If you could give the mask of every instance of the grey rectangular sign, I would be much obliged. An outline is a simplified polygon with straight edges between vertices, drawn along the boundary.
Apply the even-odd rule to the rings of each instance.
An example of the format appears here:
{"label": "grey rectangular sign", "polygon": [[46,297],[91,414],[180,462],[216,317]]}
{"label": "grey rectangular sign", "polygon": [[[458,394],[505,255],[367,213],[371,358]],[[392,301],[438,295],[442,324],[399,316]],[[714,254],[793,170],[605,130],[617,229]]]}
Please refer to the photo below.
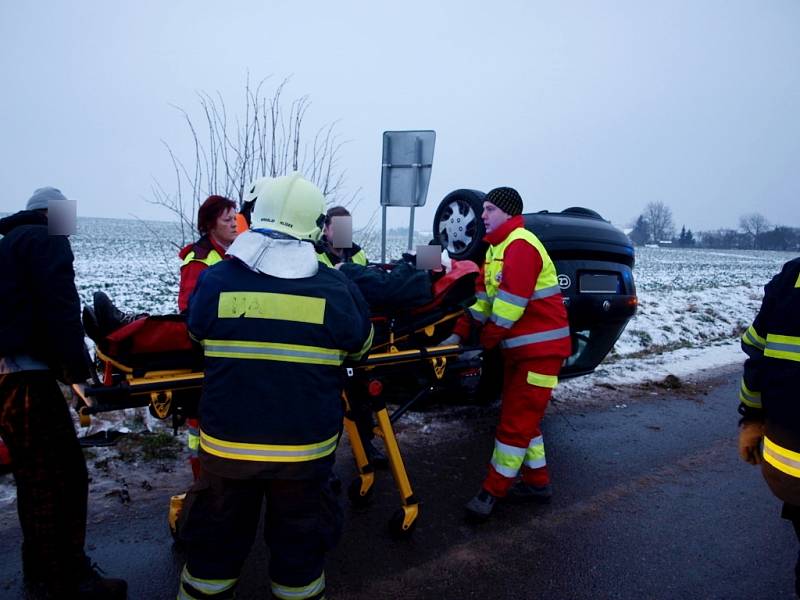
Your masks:
{"label": "grey rectangular sign", "polygon": [[429,130],[417,131],[386,131],[383,135],[383,152],[381,186],[381,206],[415,207],[425,205],[430,180],[435,141],[435,131]]}

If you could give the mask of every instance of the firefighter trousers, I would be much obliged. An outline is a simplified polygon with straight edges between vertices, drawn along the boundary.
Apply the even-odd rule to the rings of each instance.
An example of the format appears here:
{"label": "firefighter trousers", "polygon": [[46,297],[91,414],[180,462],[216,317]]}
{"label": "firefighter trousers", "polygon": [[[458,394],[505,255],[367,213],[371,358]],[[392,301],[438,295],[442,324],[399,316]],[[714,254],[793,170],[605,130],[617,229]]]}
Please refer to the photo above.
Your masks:
{"label": "firefighter trousers", "polygon": [[273,596],[282,599],[315,599],[323,597],[325,589],[324,572],[324,558],[327,551],[335,545],[341,532],[341,509],[327,486],[327,478],[298,480],[266,479],[236,479],[221,477],[203,470],[198,480],[187,495],[181,536],[188,549],[187,562],[181,576],[179,599],[224,599],[233,598],[241,569],[254,541],[263,505],[266,500],[264,535],[269,551],[269,574]]}
{"label": "firefighter trousers", "polygon": [[0,433],[9,450],[17,491],[17,504],[23,538],[22,556],[24,577],[31,582],[41,582],[56,596],[60,597],[77,585],[76,574],[85,570],[86,560],[84,548],[87,512],[88,477],[86,465],[64,397],[56,381],[49,371],[22,371],[0,376]]}
{"label": "firefighter trousers", "polygon": [[520,359],[511,359],[505,355],[501,410],[496,432],[495,445],[483,488],[494,496],[505,497],[516,479],[520,477],[526,483],[537,486],[548,485],[549,481],[540,424],[557,379],[562,363],[562,358],[543,357]]}

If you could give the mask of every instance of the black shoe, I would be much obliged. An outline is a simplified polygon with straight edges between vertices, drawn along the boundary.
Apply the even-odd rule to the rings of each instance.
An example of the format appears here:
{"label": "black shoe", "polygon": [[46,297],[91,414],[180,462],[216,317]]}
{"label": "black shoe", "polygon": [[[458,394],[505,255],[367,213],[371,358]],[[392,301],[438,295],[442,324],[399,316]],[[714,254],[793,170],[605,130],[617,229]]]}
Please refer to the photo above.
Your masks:
{"label": "black shoe", "polygon": [[67,598],[78,600],[127,600],[127,582],[121,579],[107,578],[101,576],[101,570],[96,564],[90,563],[87,557],[86,565],[81,568],[80,578],[77,584],[71,584],[65,589],[59,589],[52,581],[30,578],[26,570],[25,575],[25,600],[59,600]]}
{"label": "black shoe", "polygon": [[127,582],[121,579],[101,577],[103,571],[94,563],[87,558],[86,568],[82,578],[79,582],[77,592],[75,598],[82,600],[127,600]]}
{"label": "black shoe", "polygon": [[549,484],[542,486],[534,486],[518,480],[509,491],[508,496],[509,501],[518,503],[531,502],[541,504],[547,504],[551,502],[552,496],[552,489]]}
{"label": "black shoe", "polygon": [[103,337],[100,330],[95,313],[92,307],[85,305],[83,309],[82,317],[83,325],[86,335],[95,342],[100,342]]}
{"label": "black shoe", "polygon": [[498,498],[494,496],[482,488],[465,506],[467,520],[481,522],[485,521],[490,517]]}
{"label": "black shoe", "polygon": [[104,292],[95,292],[93,297],[94,309],[99,335],[103,337],[124,326],[146,315],[142,314],[126,313],[118,309]]}
{"label": "black shoe", "polygon": [[387,456],[380,450],[373,445],[371,441],[365,440],[363,444],[367,459],[374,468],[381,469],[388,469],[389,463]]}

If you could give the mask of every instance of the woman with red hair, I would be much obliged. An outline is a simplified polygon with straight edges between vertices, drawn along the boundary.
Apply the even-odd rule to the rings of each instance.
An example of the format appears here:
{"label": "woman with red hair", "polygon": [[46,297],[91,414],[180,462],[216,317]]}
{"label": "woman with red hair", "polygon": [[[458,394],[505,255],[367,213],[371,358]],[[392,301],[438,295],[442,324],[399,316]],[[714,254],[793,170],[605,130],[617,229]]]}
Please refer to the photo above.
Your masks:
{"label": "woman with red hair", "polygon": [[178,254],[182,261],[178,302],[179,312],[184,313],[188,309],[189,299],[195,287],[200,274],[203,270],[225,258],[227,250],[237,235],[236,205],[234,201],[222,196],[212,195],[205,200],[198,210],[197,224],[201,237],[195,242],[184,247]]}
{"label": "woman with red hair", "polygon": [[[201,273],[210,266],[224,259],[228,249],[237,235],[236,205],[234,201],[222,196],[212,195],[205,200],[198,210],[197,224],[201,237],[195,242],[184,247],[178,255],[182,260],[178,304],[180,313],[184,313],[188,310],[189,300]],[[199,462],[197,455],[199,444],[199,421],[195,418],[187,418],[187,444],[191,453],[190,462],[195,480],[199,475]]]}

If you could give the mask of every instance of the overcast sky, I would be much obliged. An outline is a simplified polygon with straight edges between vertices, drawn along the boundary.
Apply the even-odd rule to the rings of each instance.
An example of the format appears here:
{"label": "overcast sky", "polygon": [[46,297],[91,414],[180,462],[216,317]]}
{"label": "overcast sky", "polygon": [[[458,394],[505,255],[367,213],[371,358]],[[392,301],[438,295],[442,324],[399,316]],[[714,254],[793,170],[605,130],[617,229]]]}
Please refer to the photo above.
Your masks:
{"label": "overcast sky", "polygon": [[[502,184],[518,188],[528,211],[587,205],[618,225],[630,224],[649,201],[663,201],[672,209],[676,225],[698,230],[737,226],[742,213],[760,212],[775,224],[800,226],[800,8],[798,0],[572,1],[331,2],[249,1],[28,2],[0,0],[0,182],[0,211],[17,211],[36,186],[54,185],[76,200],[81,216],[170,218],[168,211],[148,203],[153,179],[173,188],[172,169],[162,139],[186,159],[191,157],[188,132],[174,104],[198,116],[197,91],[220,92],[234,114],[242,104],[245,79],[292,77],[285,94],[292,97],[311,95],[307,132],[334,120],[347,144],[339,154],[349,190],[362,190],[354,225],[362,224],[378,206],[382,131],[402,129],[435,129],[437,138],[428,204],[417,212],[417,229],[429,229],[434,209],[445,194],[462,186],[486,191]],[[390,209],[391,223],[407,221],[407,209]]]}

